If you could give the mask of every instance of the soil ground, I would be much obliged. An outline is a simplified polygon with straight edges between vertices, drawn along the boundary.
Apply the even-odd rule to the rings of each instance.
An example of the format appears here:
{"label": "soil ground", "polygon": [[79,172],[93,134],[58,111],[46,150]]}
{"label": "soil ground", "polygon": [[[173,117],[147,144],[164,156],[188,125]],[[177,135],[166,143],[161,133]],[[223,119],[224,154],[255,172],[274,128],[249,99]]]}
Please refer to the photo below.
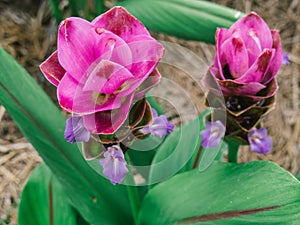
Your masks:
{"label": "soil ground", "polygon": [[[279,29],[281,34],[283,51],[289,53],[291,61],[289,65],[283,65],[278,75],[278,80],[280,88],[278,92],[276,108],[265,117],[264,121],[273,139],[274,144],[271,154],[264,156],[251,153],[247,147],[243,148],[238,158],[242,162],[263,159],[274,161],[295,175],[299,172],[300,164],[300,88],[300,35],[300,0],[243,0],[239,1],[229,0],[215,0],[215,2],[246,12],[255,11],[264,18],[271,28]],[[33,0],[20,1],[16,0],[0,0],[0,45],[8,51],[20,64],[24,66],[40,85],[44,88],[51,98],[55,100],[55,89],[45,79],[37,67],[55,48],[55,24],[51,17],[49,7],[45,1]],[[30,173],[41,160],[31,145],[23,136],[3,107],[0,104],[0,224],[6,224],[13,225],[17,224],[17,208],[20,193]],[[192,104],[201,112],[204,108],[204,96],[202,91],[195,85],[195,81],[184,73],[174,70],[166,71],[162,68],[161,73],[188,92]],[[209,65],[212,61],[215,47],[203,43],[181,40],[161,34],[154,34],[158,39],[178,43],[191,51],[204,60]],[[180,93],[174,93],[166,93],[179,98]],[[185,108],[185,101],[178,102]]]}

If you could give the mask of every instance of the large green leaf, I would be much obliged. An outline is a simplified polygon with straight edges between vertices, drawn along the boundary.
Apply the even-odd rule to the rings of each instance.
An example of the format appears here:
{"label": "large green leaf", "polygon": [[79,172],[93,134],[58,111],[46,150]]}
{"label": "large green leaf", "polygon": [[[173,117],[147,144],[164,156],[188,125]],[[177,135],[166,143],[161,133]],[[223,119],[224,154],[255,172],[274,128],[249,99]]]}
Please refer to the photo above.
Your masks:
{"label": "large green leaf", "polygon": [[48,166],[63,186],[72,204],[83,216],[87,221],[93,224],[127,224],[132,221],[132,217],[128,203],[126,188],[121,185],[115,186],[111,185],[109,181],[99,175],[87,165],[76,145],[67,143],[63,137],[65,118],[45,93],[22,67],[16,63],[14,59],[2,49],[0,49],[0,102],[10,114],[18,126],[24,134],[33,145]]}
{"label": "large green leaf", "polygon": [[161,182],[169,178],[175,174],[179,172],[183,172],[191,169],[194,165],[198,152],[200,148],[201,141],[200,130],[204,129],[204,117],[211,111],[206,109],[199,117],[185,125],[178,128],[173,132],[166,138],[165,142],[158,147],[157,152],[153,160],[151,169],[150,174],[150,184]]}
{"label": "large green leaf", "polygon": [[218,224],[222,225],[247,224],[284,224],[288,225],[293,224],[298,224],[300,220],[300,183],[292,175],[275,164],[267,161],[256,161],[243,164],[236,164],[216,162],[203,172],[196,169],[185,173],[179,174],[167,181],[156,186],[147,193],[142,204],[139,216],[139,224],[147,225],[184,224]]}
{"label": "large green leaf", "polygon": [[217,27],[229,27],[238,19],[245,15],[244,13],[211,2],[198,0],[142,0],[138,1],[134,0],[127,0],[117,4],[124,7],[135,16],[148,28],[152,30],[165,33],[190,40],[206,41],[204,42],[214,43],[215,32]]}
{"label": "large green leaf", "polygon": [[72,225],[78,224],[76,222],[76,214],[74,210],[69,203],[68,199],[61,185],[45,164],[40,164],[33,172],[27,182],[25,187],[22,192],[21,199],[18,211],[18,224],[21,225]]}

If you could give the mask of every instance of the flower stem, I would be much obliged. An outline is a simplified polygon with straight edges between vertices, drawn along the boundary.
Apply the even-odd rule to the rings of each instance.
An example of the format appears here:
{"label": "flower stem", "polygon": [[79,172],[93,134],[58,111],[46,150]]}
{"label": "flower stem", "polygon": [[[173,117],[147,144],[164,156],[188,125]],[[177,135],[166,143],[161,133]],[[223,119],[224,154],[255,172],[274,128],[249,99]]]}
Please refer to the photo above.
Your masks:
{"label": "flower stem", "polygon": [[228,143],[227,141],[228,147],[228,162],[235,163],[239,162],[238,161],[238,152],[240,144],[233,141],[229,141]]}
{"label": "flower stem", "polygon": [[136,225],[138,224],[137,219],[138,221],[138,214],[140,205],[139,198],[136,186],[133,186],[127,185],[127,189],[130,202],[131,207],[134,220],[134,224]]}
{"label": "flower stem", "polygon": [[[133,216],[134,222],[135,225],[139,224],[138,223],[138,214],[140,206],[140,202],[139,195],[137,190],[137,186],[129,185],[127,185],[127,191],[131,208]],[[130,178],[133,184],[134,182],[134,180],[132,171],[128,168],[130,172],[131,175]],[[130,161],[128,154],[123,155],[125,156],[128,166]]]}
{"label": "flower stem", "polygon": [[201,145],[198,151],[195,159],[193,164],[192,169],[194,169],[198,166],[200,158],[200,156],[203,150],[203,148]]}

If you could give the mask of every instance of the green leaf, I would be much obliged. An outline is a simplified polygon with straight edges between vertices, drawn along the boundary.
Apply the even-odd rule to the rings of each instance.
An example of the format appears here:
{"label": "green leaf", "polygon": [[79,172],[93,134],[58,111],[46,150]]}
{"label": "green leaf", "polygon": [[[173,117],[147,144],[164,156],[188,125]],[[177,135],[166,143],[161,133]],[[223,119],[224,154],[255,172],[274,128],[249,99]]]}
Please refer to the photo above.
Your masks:
{"label": "green leaf", "polygon": [[142,0],[138,1],[134,0],[127,0],[116,4],[124,7],[141,21],[148,29],[190,40],[205,41],[205,42],[214,43],[215,33],[217,27],[229,27],[238,19],[245,15],[243,13],[208,1],[190,0]]}
{"label": "green leaf", "polygon": [[132,222],[132,214],[128,206],[128,198],[126,189],[123,185],[114,186],[106,179],[100,176],[86,163],[76,145],[66,142],[63,137],[65,122],[65,118],[45,93],[22,67],[16,63],[14,59],[2,49],[0,49],[0,103],[4,106],[26,137],[33,145],[48,166],[63,186],[69,198],[71,203],[82,215],[86,221],[92,224],[127,224]]}
{"label": "green leaf", "polygon": [[297,179],[300,180],[300,174],[299,172],[296,176]]}
{"label": "green leaf", "polygon": [[45,164],[40,164],[33,172],[27,182],[25,187],[22,192],[21,199],[18,211],[18,225],[60,225],[62,224],[67,225],[76,225],[76,214],[73,209],[69,203],[66,195],[60,184],[50,171]]}
{"label": "green leaf", "polygon": [[204,148],[202,151],[201,156],[200,158],[198,167],[199,171],[203,171],[205,170],[213,163],[217,156],[221,152],[226,148],[226,146],[225,142],[222,141],[220,145],[216,147],[212,148]]}
{"label": "green leaf", "polygon": [[153,160],[150,173],[150,180],[149,178],[151,184],[157,183],[165,180],[169,178],[180,171],[181,172],[191,169],[192,165],[194,161],[194,157],[197,153],[200,147],[201,141],[200,135],[201,125],[203,128],[203,115],[198,118],[181,127],[174,130],[166,139],[163,144],[158,147],[157,152]]}
{"label": "green leaf", "polygon": [[247,224],[297,224],[300,220],[300,183],[289,173],[272,162],[264,161],[255,161],[250,163],[240,164],[236,164],[216,162],[205,171],[201,172],[194,170],[185,173],[179,174],[167,181],[159,184],[149,191],[142,204],[139,216],[139,224],[147,225],[186,224],[217,224],[224,225]]}

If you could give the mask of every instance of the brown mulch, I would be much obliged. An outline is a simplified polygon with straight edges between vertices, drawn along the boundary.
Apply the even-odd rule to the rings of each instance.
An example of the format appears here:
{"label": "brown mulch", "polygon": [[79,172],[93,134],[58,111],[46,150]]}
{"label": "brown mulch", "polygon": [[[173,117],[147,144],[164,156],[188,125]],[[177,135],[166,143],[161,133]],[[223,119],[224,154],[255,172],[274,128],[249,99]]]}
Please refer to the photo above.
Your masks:
{"label": "brown mulch", "polygon": [[[277,104],[275,109],[266,116],[264,122],[273,138],[274,143],[272,152],[266,156],[262,156],[251,153],[247,147],[243,148],[240,154],[240,161],[244,162],[259,159],[265,159],[273,161],[294,174],[299,173],[300,163],[300,92],[299,88],[300,84],[300,6],[299,0],[287,0],[283,1],[277,0],[245,0],[241,1],[225,0],[216,0],[214,1],[247,12],[254,10],[263,17],[271,28],[279,29],[282,39],[283,51],[290,53],[291,63],[287,65],[283,65],[278,75],[278,80],[280,87],[277,96]],[[24,66],[35,79],[47,92],[55,100],[55,90],[40,73],[38,66],[49,54],[55,47],[55,25],[51,19],[48,6],[43,1],[27,0],[22,4],[18,1],[10,1],[0,1],[0,45],[6,49],[20,64]],[[25,139],[2,106],[0,106],[0,224],[17,224],[16,220],[17,208],[20,192],[32,170],[41,160],[31,144]],[[200,112],[204,109],[203,105],[204,99],[203,93],[189,76],[179,71],[174,70],[168,78],[179,84],[185,90],[189,90],[191,101]],[[192,51],[209,65],[212,61],[215,47],[203,43],[181,40],[161,34],[155,34],[161,39],[177,43]]]}

